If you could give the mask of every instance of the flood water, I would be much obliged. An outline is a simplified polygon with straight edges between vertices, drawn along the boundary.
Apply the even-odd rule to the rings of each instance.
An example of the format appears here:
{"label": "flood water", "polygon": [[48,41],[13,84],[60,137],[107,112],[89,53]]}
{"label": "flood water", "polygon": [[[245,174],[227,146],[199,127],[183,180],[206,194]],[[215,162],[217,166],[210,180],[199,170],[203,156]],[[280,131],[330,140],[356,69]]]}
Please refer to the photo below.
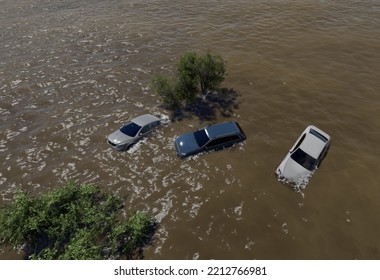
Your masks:
{"label": "flood water", "polygon": [[[239,0],[179,1],[159,0],[18,0],[0,0],[0,205],[10,200],[18,187],[36,194],[61,187],[69,180],[99,185],[106,191],[128,195],[127,208],[151,212],[160,224],[154,244],[145,251],[145,259],[380,259],[380,143],[380,2],[376,0]],[[234,96],[230,103],[212,108],[205,114],[172,119],[149,87],[151,78],[158,73],[171,76],[177,58],[187,51],[204,53],[208,50],[226,59],[228,74],[223,84]],[[276,180],[274,171],[300,134],[310,124],[314,124],[331,135],[332,145],[325,160],[302,193],[294,192]],[[215,122],[237,120],[247,135],[246,142],[229,149],[182,160],[176,157],[173,140],[181,134]],[[130,151],[121,153],[110,148],[105,138],[127,120],[143,113],[159,115],[166,120],[164,125]],[[5,249],[0,255],[1,260],[23,258],[20,254]]]}

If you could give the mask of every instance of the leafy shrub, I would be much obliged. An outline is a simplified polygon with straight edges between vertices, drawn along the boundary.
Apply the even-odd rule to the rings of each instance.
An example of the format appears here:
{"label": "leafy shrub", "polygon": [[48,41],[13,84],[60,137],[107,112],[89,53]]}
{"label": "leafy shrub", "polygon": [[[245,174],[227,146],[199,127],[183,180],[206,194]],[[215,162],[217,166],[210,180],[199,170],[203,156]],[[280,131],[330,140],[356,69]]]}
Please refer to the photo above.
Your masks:
{"label": "leafy shrub", "polygon": [[152,79],[152,88],[165,104],[172,108],[178,108],[182,103],[189,104],[195,101],[200,94],[206,94],[208,90],[217,90],[220,85],[223,81],[226,73],[224,60],[219,56],[211,55],[209,52],[202,56],[198,56],[195,52],[188,52],[182,55],[177,63],[177,73],[175,82],[171,83],[168,78],[159,75]]}
{"label": "leafy shrub", "polygon": [[208,90],[217,90],[220,85],[224,80],[225,73],[225,67],[224,62],[220,56],[212,56],[209,52],[207,54],[197,59],[197,69],[200,82],[201,91],[204,95]]}
{"label": "leafy shrub", "polygon": [[177,91],[169,80],[169,79],[163,76],[159,75],[157,75],[152,81],[152,88],[156,93],[162,100],[163,102],[173,109],[179,107],[179,105],[181,101],[181,99]]}
{"label": "leafy shrub", "polygon": [[78,185],[74,183],[70,183],[62,188],[44,194],[39,197],[32,197],[26,192],[17,192],[12,203],[6,204],[0,211],[0,245],[23,248],[27,257],[31,259],[108,259],[141,257],[142,248],[150,243],[157,223],[146,213],[136,213],[131,215],[125,220],[121,219],[120,211],[123,206],[123,199],[117,196],[101,192],[98,187],[91,185]]}

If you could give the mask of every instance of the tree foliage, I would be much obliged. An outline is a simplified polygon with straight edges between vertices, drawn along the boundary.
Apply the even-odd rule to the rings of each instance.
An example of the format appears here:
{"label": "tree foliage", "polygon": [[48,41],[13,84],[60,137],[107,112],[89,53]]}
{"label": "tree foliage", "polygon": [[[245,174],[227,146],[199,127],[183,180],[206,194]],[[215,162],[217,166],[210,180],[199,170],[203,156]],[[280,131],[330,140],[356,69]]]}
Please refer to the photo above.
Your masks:
{"label": "tree foliage", "polygon": [[223,81],[224,80],[225,70],[224,62],[220,56],[212,56],[209,52],[205,56],[201,57],[197,60],[197,68],[200,84],[201,90],[203,94],[208,90],[216,90]]}
{"label": "tree foliage", "polygon": [[194,102],[199,96],[199,94],[205,94],[210,90],[217,90],[223,81],[226,73],[224,60],[219,56],[213,55],[208,52],[204,55],[198,55],[194,52],[188,52],[181,56],[176,65],[176,79],[174,83],[170,83],[169,79],[159,75],[152,80],[153,89],[163,102],[173,108],[177,108],[183,103],[188,104]]}
{"label": "tree foliage", "polygon": [[162,75],[158,75],[152,79],[152,88],[162,100],[167,105],[172,108],[176,108],[179,106],[181,98],[180,97],[178,91],[175,90],[174,86],[167,77],[161,76]]}
{"label": "tree foliage", "polygon": [[133,213],[124,220],[120,213],[123,206],[123,198],[100,191],[98,187],[91,185],[78,185],[74,183],[70,183],[58,190],[46,193],[38,197],[33,197],[29,194],[21,191],[16,194],[13,202],[5,205],[0,211],[0,245],[5,246],[22,247],[27,257],[31,259],[112,259],[141,257],[142,248],[151,242],[156,226],[155,221],[146,213]]}
{"label": "tree foliage", "polygon": [[199,92],[198,83],[199,85],[198,64],[199,57],[198,59],[196,52],[188,52],[183,55],[179,60],[177,64],[177,80],[176,89],[181,99],[188,103],[193,102],[196,98]]}

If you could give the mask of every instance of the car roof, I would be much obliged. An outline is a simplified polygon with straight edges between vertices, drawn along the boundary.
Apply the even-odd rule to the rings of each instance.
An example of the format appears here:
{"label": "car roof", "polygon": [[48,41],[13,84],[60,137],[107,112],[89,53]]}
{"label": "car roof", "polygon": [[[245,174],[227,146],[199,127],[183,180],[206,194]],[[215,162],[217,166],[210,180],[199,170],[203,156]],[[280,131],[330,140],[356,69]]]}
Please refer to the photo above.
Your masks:
{"label": "car roof", "polygon": [[240,130],[238,126],[237,126],[235,122],[225,122],[223,123],[222,123],[211,125],[205,128],[206,131],[210,139],[211,139],[224,135],[228,135],[233,134],[240,133]]}
{"label": "car roof", "polygon": [[159,121],[160,119],[150,114],[146,114],[139,116],[131,120],[131,122],[135,123],[141,126],[144,126],[150,123],[155,121]]}
{"label": "car roof", "polygon": [[309,126],[306,130],[306,136],[303,142],[301,143],[300,148],[305,152],[316,159],[318,158],[321,152],[325,146],[327,142],[322,140],[321,137],[319,137],[310,131],[312,130],[316,131],[324,136],[328,140],[330,139],[329,135],[325,133],[319,129],[314,126]]}

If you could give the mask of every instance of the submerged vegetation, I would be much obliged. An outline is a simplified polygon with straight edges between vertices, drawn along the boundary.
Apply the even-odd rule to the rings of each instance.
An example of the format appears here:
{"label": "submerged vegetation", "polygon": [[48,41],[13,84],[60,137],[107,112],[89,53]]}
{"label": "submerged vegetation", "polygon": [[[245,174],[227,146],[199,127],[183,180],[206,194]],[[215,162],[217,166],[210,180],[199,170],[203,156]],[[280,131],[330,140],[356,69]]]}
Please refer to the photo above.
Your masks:
{"label": "submerged vegetation", "polygon": [[208,91],[217,90],[223,81],[226,73],[224,60],[219,56],[213,55],[208,52],[204,55],[198,55],[194,52],[188,52],[181,56],[176,66],[177,68],[176,76],[174,80],[161,75],[158,75],[152,79],[152,89],[162,100],[170,108],[175,109],[183,105],[187,105],[193,103],[201,95],[205,95]]}
{"label": "submerged vegetation", "polygon": [[69,183],[64,187],[37,197],[33,197],[28,193],[20,191],[16,194],[13,201],[0,209],[0,246],[12,246],[23,250],[26,258],[33,259],[124,259],[143,258],[142,252],[143,248],[151,243],[157,225],[153,218],[146,213],[138,212],[130,214],[126,217],[122,216],[123,198],[115,195],[102,192],[98,187],[91,185],[78,185],[74,183]]}

